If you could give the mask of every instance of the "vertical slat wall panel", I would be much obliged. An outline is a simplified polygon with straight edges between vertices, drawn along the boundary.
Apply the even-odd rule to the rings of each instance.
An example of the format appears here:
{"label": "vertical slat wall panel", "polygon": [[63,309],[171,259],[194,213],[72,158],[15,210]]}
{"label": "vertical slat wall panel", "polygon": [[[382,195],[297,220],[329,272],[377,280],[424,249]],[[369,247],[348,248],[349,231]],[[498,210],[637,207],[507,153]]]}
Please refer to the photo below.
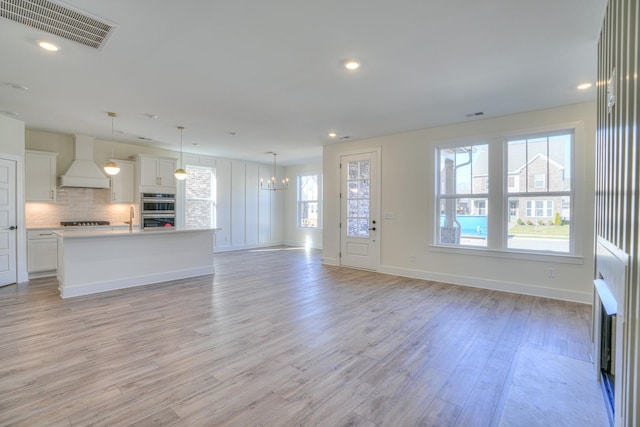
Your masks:
{"label": "vertical slat wall panel", "polygon": [[[638,146],[638,127],[640,119],[638,72],[640,13],[637,0],[609,0],[599,39],[598,50],[598,64],[596,158],[596,234],[630,255],[629,277],[625,304],[626,322],[623,338],[625,351],[622,377],[622,396],[615,396],[622,401],[622,421],[625,426],[640,425],[639,407],[640,393],[638,377],[638,367],[640,360],[639,334],[640,302],[640,272],[639,268],[640,252],[640,150]],[[607,105],[607,82],[615,68],[616,72],[615,85],[617,100],[610,112]]]}

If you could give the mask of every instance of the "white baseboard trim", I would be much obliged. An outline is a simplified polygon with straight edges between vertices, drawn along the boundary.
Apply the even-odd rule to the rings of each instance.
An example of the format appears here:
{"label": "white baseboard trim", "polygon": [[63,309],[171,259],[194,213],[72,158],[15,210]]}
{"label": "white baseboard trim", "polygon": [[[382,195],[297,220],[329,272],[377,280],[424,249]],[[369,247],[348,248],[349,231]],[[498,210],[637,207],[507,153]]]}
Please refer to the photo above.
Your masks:
{"label": "white baseboard trim", "polygon": [[[215,268],[212,264],[211,266],[202,267],[185,270],[180,270],[164,273],[118,279],[100,282],[96,282],[77,286],[72,286],[58,287],[62,298],[67,298],[93,294],[109,291],[159,283],[168,281],[200,276],[204,275],[215,274]],[[58,279],[59,285],[61,282],[60,277]]]}
{"label": "white baseboard trim", "polygon": [[323,265],[335,266],[339,266],[339,262],[337,258],[334,258],[322,257],[322,261],[321,261]]}
{"label": "white baseboard trim", "polygon": [[436,281],[451,284],[515,293],[581,303],[591,305],[593,298],[592,292],[581,292],[559,289],[543,287],[527,284],[509,282],[466,276],[446,274],[381,265],[378,271],[381,273],[413,278]]}
{"label": "white baseboard trim", "polygon": [[[286,241],[285,240],[284,245],[288,246],[299,247],[303,247],[305,246],[305,242],[290,241]],[[311,249],[313,249],[322,250],[322,246],[318,247],[316,246],[312,246]]]}
{"label": "white baseboard trim", "polygon": [[277,246],[286,245],[285,243],[279,242],[274,242],[267,244],[247,245],[225,246],[220,247],[216,247],[214,251],[216,253],[235,251],[255,249],[262,248]]}
{"label": "white baseboard trim", "polygon": [[49,277],[55,277],[56,275],[56,270],[54,269],[55,270],[51,270],[40,272],[36,272],[28,273],[28,280],[40,278]]}

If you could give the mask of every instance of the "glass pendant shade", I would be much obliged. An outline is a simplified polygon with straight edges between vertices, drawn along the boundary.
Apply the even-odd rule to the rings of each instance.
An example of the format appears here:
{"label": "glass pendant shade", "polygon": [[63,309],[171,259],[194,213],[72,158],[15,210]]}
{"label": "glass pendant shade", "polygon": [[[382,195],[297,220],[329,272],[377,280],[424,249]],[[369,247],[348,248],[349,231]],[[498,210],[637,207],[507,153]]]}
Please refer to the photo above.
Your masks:
{"label": "glass pendant shade", "polygon": [[113,176],[119,173],[120,169],[119,165],[113,161],[108,161],[103,167],[104,171],[109,175]]}
{"label": "glass pendant shade", "polygon": [[180,168],[174,172],[174,174],[175,178],[179,180],[183,180],[187,178],[187,173],[184,169]]}

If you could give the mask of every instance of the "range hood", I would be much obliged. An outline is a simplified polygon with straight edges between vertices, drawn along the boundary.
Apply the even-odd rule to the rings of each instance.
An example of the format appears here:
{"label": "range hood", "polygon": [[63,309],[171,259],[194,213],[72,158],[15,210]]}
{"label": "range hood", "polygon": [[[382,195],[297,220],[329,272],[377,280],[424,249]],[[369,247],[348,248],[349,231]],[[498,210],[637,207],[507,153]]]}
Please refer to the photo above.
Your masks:
{"label": "range hood", "polygon": [[74,135],[74,159],[71,165],[67,171],[59,177],[59,186],[64,187],[97,188],[109,188],[111,183],[98,166],[93,159],[94,151],[94,138],[89,136],[81,135]]}

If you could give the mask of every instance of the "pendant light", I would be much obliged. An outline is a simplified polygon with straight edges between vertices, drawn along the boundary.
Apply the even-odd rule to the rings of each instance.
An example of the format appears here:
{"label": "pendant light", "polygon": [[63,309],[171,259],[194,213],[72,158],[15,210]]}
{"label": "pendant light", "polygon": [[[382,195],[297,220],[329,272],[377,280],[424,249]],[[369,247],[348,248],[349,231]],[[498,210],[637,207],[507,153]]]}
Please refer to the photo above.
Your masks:
{"label": "pendant light", "polygon": [[177,180],[183,180],[187,178],[187,173],[182,167],[182,156],[183,140],[182,136],[184,128],[183,126],[179,126],[176,128],[180,130],[180,157],[179,168],[175,171],[174,175]]}
{"label": "pendant light", "polygon": [[[118,164],[112,160],[110,160],[102,167],[107,174],[112,176],[118,174],[120,170],[120,168]],[[114,119],[118,115],[114,112],[107,112],[108,116],[111,117],[111,126],[112,148],[112,153],[111,157],[113,160],[114,154],[113,142],[114,132]]]}
{"label": "pendant light", "polygon": [[289,180],[290,179],[286,178],[282,179],[282,183],[281,186],[277,185],[276,180],[276,169],[277,171],[276,159],[277,153],[272,152],[267,154],[273,154],[273,174],[270,180],[268,180],[265,187],[262,177],[260,180],[260,189],[268,191],[277,191],[288,190]]}

